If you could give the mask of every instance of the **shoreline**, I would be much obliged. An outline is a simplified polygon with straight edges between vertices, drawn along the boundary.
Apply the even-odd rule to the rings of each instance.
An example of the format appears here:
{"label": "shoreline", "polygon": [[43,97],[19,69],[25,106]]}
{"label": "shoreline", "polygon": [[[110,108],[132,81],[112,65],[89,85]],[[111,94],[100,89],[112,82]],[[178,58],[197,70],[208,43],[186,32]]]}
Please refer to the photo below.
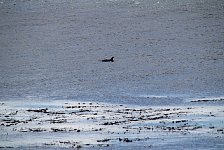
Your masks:
{"label": "shoreline", "polygon": [[165,106],[161,107],[157,106],[146,106],[120,105],[91,102],[80,102],[61,100],[60,101],[40,102],[34,102],[30,103],[24,102],[1,102],[1,107],[0,111],[1,119],[1,134],[0,136],[2,140],[0,144],[0,148],[11,148],[15,149],[36,147],[36,149],[40,148],[65,149],[78,148],[89,149],[100,148],[109,149],[114,148],[118,149],[122,147],[130,148],[133,146],[141,147],[141,149],[163,149],[166,145],[171,149],[179,145],[190,148],[185,144],[193,139],[203,140],[208,139],[214,143],[219,143],[219,145],[207,144],[212,148],[214,145],[217,150],[223,148],[223,144],[220,142],[224,136],[224,127],[223,118],[224,114],[223,107],[219,106]]}

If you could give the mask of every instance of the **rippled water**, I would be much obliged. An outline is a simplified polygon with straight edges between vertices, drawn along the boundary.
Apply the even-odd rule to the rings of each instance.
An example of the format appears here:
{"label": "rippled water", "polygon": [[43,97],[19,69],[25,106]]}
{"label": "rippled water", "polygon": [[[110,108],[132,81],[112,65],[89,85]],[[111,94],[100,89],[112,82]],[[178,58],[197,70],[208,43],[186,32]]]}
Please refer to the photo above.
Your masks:
{"label": "rippled water", "polygon": [[[224,45],[224,3],[220,0],[188,0],[182,1],[172,0],[115,0],[78,0],[70,1],[66,0],[28,1],[24,0],[14,1],[0,0],[0,96],[1,100],[30,99],[64,99],[96,101],[119,103],[127,103],[143,105],[180,104],[189,98],[206,97],[218,97],[223,96],[224,88]],[[99,60],[115,56],[113,63],[104,63]]]}

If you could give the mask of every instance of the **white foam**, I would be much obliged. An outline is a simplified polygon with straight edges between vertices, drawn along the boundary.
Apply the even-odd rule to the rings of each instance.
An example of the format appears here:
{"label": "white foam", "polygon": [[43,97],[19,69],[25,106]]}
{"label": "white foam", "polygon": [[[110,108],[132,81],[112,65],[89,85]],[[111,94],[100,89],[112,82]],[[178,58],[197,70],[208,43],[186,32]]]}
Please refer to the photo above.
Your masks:
{"label": "white foam", "polygon": [[224,98],[224,96],[219,96],[221,97],[207,97],[197,98],[193,98],[187,99],[192,102],[200,100],[203,101],[203,100],[212,101],[216,101],[223,100]]}

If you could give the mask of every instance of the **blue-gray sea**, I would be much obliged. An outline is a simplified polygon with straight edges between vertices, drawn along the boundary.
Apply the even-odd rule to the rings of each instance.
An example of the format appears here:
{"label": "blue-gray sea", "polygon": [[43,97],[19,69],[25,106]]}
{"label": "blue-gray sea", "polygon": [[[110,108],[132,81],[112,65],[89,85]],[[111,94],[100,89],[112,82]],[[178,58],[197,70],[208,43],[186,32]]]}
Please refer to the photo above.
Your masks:
{"label": "blue-gray sea", "polygon": [[[175,105],[190,104],[190,99],[205,98],[218,98],[220,101],[214,103],[223,105],[222,98],[224,95],[224,0],[0,0],[0,100],[22,100],[26,99],[59,100],[89,101],[125,104],[150,105]],[[114,62],[101,62],[100,60],[114,56]]]}

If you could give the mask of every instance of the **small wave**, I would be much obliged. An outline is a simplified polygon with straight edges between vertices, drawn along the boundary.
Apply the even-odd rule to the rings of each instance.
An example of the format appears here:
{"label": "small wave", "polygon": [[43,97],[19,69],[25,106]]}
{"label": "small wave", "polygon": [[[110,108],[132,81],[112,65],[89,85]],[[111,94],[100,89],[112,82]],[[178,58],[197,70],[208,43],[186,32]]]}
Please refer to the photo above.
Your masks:
{"label": "small wave", "polygon": [[213,102],[224,101],[224,96],[222,97],[208,97],[198,98],[190,99],[190,102]]}
{"label": "small wave", "polygon": [[137,97],[150,98],[169,98],[171,96],[161,95],[140,95]]}

